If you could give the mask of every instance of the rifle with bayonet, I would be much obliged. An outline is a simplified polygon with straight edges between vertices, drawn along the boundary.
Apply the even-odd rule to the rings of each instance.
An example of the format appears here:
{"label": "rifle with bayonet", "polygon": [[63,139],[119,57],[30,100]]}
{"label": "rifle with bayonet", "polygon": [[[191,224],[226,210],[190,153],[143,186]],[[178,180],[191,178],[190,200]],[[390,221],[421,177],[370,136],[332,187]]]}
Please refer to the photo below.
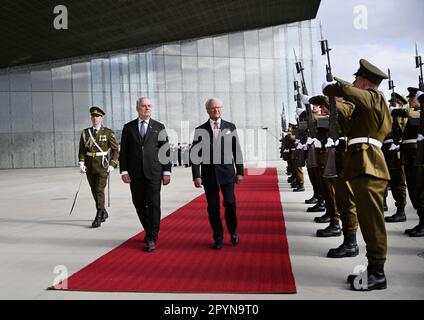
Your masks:
{"label": "rifle with bayonet", "polygon": [[287,149],[290,148],[286,145],[285,136],[287,134],[288,128],[286,116],[284,102],[282,105],[281,121],[282,133],[280,141],[281,142],[280,151],[280,158],[281,158],[285,161],[289,160],[288,159],[289,150]]}
{"label": "rifle with bayonet", "polygon": [[[323,173],[323,177],[328,178],[333,178],[338,176],[337,172],[336,161],[336,143],[339,137],[338,113],[336,106],[336,101],[334,96],[329,96],[329,110],[330,114],[329,119],[329,137],[326,145],[328,153],[327,160]],[[332,49],[328,47],[328,41],[323,38],[322,27],[320,23],[321,41],[320,39],[321,49],[321,55],[327,55],[326,78],[327,82],[331,82],[335,80],[332,74],[331,63],[329,54]]]}
{"label": "rifle with bayonet", "polygon": [[389,169],[398,169],[400,164],[399,163],[400,159],[398,150],[399,152],[400,141],[402,137],[402,130],[398,122],[398,117],[393,111],[393,110],[397,109],[395,93],[394,89],[395,87],[394,83],[391,77],[390,69],[388,69],[388,78],[389,76],[388,82],[389,90],[392,90],[391,94],[390,107],[392,111],[392,117],[393,118],[392,125],[392,137],[393,141],[391,145],[389,150],[389,154],[388,165]]}
{"label": "rifle with bayonet", "polygon": [[[417,150],[416,165],[424,165],[424,140],[420,139],[420,135],[424,137],[424,98],[423,100],[421,96],[420,109],[420,120],[418,132],[417,146]],[[416,68],[420,68],[419,83],[419,90],[423,92],[424,92],[423,66],[422,58],[418,53],[418,47],[416,42],[415,46],[416,50],[416,54],[415,58]]]}
{"label": "rifle with bayonet", "polygon": [[[305,104],[306,114],[306,118],[308,129],[308,136],[312,139],[316,139],[316,129],[313,121],[311,105],[308,103]],[[314,142],[307,145],[307,168],[317,168],[318,164]],[[308,91],[306,86],[305,79],[303,71],[304,69],[301,61],[297,59],[297,56],[294,48],[293,48],[295,59],[295,63],[297,74],[301,74],[301,84],[303,96],[304,95],[308,96]],[[301,100],[301,96],[298,89],[297,92],[297,101]]]}
{"label": "rifle with bayonet", "polygon": [[[305,167],[305,148],[307,140],[307,126],[306,121],[303,121],[299,114],[298,121],[298,126],[296,138],[298,138],[299,142],[295,151],[296,167]],[[294,99],[297,103],[297,110],[302,109],[300,87],[298,81],[294,79],[294,86],[295,94]]]}

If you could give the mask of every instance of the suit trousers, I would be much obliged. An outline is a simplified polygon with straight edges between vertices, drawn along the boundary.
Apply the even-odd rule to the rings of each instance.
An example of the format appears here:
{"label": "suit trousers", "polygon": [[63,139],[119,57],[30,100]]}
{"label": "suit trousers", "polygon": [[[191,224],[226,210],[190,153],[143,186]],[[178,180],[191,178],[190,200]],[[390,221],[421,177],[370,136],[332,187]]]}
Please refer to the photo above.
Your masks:
{"label": "suit trousers", "polygon": [[95,173],[86,172],[87,179],[89,183],[93,197],[95,201],[97,210],[98,209],[104,209],[105,207],[105,192],[104,192],[107,182],[107,176],[108,174],[106,170],[102,170]]}
{"label": "suit trousers", "polygon": [[236,232],[237,228],[236,205],[235,190],[234,182],[230,184],[218,185],[204,185],[204,188],[208,204],[207,208],[209,219],[210,224],[212,228],[213,234],[213,239],[218,242],[222,242],[224,237],[223,234],[223,227],[221,218],[220,213],[220,190],[223,197],[223,205],[225,208],[225,219],[228,230],[230,234],[234,234]]}
{"label": "suit trousers", "polygon": [[359,225],[366,245],[367,256],[369,263],[381,265],[385,263],[387,252],[387,235],[385,226],[383,205],[384,197],[384,193],[387,186],[387,181],[368,175],[362,175],[350,180],[350,182],[356,203],[356,208]]}
{"label": "suit trousers", "polygon": [[145,231],[145,240],[147,241],[151,240],[155,241],[158,240],[158,235],[160,227],[161,212],[160,203],[161,180],[149,180],[144,177],[137,179],[132,179],[130,185],[133,203],[140,221]]}

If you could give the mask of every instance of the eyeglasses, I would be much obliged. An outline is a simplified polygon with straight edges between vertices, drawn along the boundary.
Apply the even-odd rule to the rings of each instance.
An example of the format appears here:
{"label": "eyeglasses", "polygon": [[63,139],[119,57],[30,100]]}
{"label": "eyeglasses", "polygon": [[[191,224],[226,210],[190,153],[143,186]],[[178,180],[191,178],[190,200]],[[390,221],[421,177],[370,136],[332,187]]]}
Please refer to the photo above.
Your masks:
{"label": "eyeglasses", "polygon": [[215,110],[219,110],[223,108],[221,107],[208,107],[208,110],[212,110],[210,111]]}

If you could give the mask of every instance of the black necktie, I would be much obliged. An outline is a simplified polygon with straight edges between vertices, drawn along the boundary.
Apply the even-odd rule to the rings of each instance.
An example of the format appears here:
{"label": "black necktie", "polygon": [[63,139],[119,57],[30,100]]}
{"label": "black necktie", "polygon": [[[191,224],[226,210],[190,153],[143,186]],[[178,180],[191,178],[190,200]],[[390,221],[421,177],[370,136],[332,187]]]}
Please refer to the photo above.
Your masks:
{"label": "black necktie", "polygon": [[96,137],[98,130],[96,129],[94,129],[94,137]]}

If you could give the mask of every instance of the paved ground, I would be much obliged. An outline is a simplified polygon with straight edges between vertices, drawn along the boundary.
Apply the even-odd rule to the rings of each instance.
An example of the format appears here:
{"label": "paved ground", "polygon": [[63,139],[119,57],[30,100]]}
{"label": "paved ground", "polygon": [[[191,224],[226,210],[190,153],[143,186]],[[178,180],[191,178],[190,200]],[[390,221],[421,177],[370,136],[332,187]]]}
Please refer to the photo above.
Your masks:
{"label": "paved ground", "polygon": [[[312,195],[310,184],[306,184],[307,192],[293,194],[280,167],[280,186],[291,257],[298,293],[293,295],[265,294],[199,294],[114,293],[71,292],[46,290],[65,269],[70,275],[123,242],[140,231],[140,224],[134,211],[128,186],[121,183],[118,171],[113,172],[111,179],[111,198],[110,219],[98,229],[89,228],[95,213],[87,182],[84,178],[74,213],[69,217],[69,212],[80,178],[77,168],[0,170],[0,299],[235,299],[248,300],[252,299],[277,300],[308,299],[424,299],[424,259],[417,254],[424,252],[424,238],[410,238],[403,234],[404,228],[416,225],[418,219],[411,206],[407,207],[408,222],[387,225],[389,248],[386,270],[389,286],[387,290],[362,293],[350,291],[345,281],[347,275],[358,265],[366,265],[364,242],[359,237],[360,253],[359,257],[334,260],[325,257],[327,250],[340,244],[343,238],[315,238],[316,229],[327,226],[313,223],[314,214],[304,212],[308,206],[302,203]],[[164,217],[202,192],[192,186],[190,169],[176,168],[173,173],[171,185],[164,188],[162,194],[162,210]],[[393,199],[389,196],[390,215],[394,209]]]}

